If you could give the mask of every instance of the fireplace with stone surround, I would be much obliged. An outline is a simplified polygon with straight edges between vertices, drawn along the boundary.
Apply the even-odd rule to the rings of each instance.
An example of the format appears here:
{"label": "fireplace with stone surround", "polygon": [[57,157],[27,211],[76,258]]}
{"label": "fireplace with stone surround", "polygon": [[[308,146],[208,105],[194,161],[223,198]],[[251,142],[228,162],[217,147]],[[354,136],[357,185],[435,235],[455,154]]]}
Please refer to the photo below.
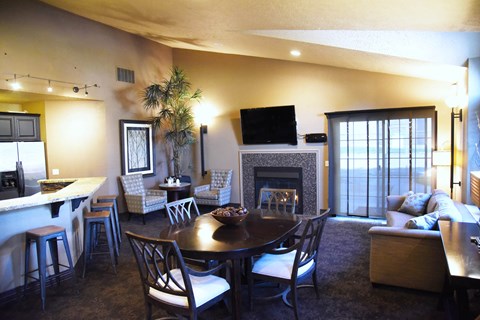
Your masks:
{"label": "fireplace with stone surround", "polygon": [[248,208],[254,208],[258,203],[258,198],[259,188],[266,183],[272,188],[289,188],[296,189],[298,198],[296,214],[313,214],[318,213],[319,209],[318,180],[319,160],[318,150],[268,151],[255,151],[240,151],[240,165],[241,199],[242,205]]}

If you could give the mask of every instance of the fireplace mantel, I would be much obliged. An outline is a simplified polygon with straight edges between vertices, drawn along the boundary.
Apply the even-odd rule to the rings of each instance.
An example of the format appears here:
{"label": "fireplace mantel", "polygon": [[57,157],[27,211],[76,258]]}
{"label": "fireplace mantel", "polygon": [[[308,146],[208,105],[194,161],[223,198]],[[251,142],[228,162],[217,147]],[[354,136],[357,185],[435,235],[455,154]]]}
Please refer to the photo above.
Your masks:
{"label": "fireplace mantel", "polygon": [[320,203],[319,194],[319,150],[306,150],[245,150],[239,151],[240,163],[240,188],[241,204],[248,208],[252,208],[256,206],[255,202],[254,167],[301,167],[303,171],[303,208],[304,214],[315,214],[319,212]]}

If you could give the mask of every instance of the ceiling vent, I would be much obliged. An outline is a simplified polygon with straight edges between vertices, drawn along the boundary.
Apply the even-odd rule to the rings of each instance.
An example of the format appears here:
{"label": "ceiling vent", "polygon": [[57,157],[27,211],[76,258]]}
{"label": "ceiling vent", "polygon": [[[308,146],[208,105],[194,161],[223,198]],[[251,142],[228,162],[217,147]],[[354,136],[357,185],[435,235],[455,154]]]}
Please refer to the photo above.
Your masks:
{"label": "ceiling vent", "polygon": [[125,82],[130,83],[135,83],[135,77],[134,72],[135,71],[118,67],[117,68],[117,81]]}

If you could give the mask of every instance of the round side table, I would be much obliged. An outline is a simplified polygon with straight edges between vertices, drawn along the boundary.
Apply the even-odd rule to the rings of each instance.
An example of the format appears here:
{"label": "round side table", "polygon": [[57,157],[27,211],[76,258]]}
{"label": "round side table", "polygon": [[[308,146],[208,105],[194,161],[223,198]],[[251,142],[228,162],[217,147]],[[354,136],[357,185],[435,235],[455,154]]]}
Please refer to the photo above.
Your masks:
{"label": "round side table", "polygon": [[168,202],[172,202],[181,199],[189,197],[190,189],[191,184],[182,182],[183,183],[177,184],[169,184],[165,183],[159,184],[159,188],[162,190],[166,190],[167,192],[167,198]]}

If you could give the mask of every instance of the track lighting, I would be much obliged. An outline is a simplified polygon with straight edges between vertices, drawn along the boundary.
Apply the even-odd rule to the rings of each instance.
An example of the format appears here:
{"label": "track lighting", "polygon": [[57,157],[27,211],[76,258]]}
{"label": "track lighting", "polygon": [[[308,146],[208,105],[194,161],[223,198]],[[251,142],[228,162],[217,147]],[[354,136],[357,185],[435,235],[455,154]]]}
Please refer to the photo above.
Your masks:
{"label": "track lighting", "polygon": [[[13,80],[13,82],[11,84],[12,89],[16,91],[16,90],[20,90],[21,88],[21,86],[19,82],[17,82],[17,76],[18,75],[14,74],[14,78],[12,79],[8,79],[5,81]],[[18,78],[23,78],[21,77],[20,77]]]}
{"label": "track lighting", "polygon": [[78,93],[81,90],[85,90],[85,95],[89,94],[87,90],[87,88],[93,87],[97,87],[97,88],[101,87],[96,84],[88,85],[89,84],[80,85],[77,83],[59,80],[50,79],[42,77],[33,76],[28,74],[26,75],[15,74],[14,73],[13,78],[7,79],[4,80],[8,82],[11,81],[10,87],[14,90],[18,90],[22,89],[20,84],[17,80],[21,78],[28,78],[37,80],[48,81],[48,86],[46,90],[49,92],[53,92],[53,90],[52,83],[55,82],[65,84],[73,85],[72,89],[74,93]]}

